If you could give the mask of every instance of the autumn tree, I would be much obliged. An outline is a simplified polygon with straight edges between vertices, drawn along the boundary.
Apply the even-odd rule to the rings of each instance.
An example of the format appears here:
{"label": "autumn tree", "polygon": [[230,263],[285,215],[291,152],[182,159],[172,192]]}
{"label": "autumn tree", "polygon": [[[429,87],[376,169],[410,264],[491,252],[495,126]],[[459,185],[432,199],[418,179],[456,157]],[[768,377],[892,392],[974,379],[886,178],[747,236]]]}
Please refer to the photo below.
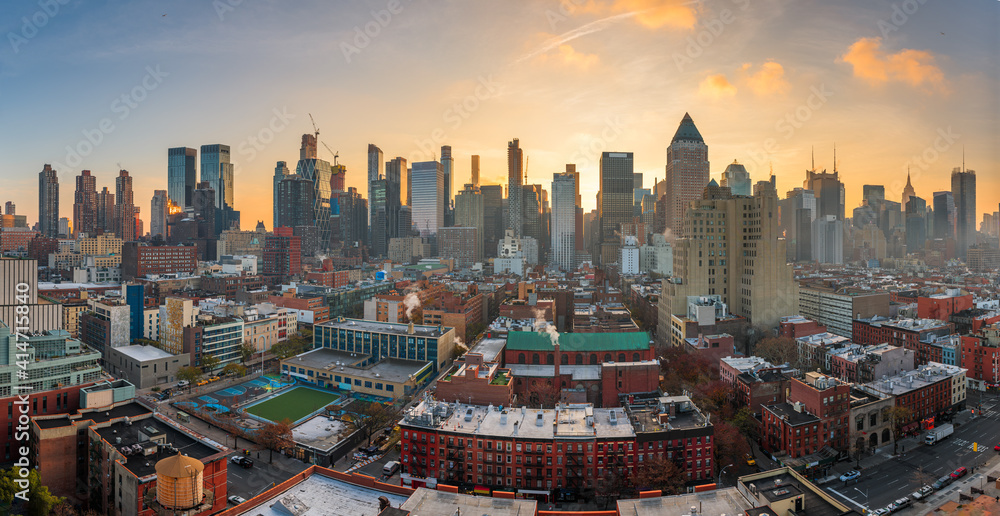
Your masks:
{"label": "autumn tree", "polygon": [[[14,480],[24,478],[21,474],[22,467],[14,466],[0,473],[0,509],[5,514],[24,514],[30,516],[46,516],[52,514],[54,508],[62,503],[66,499],[54,495],[50,492],[48,487],[41,484],[38,470],[30,469],[27,476],[29,482],[28,485],[27,502],[23,502],[16,494],[24,490]],[[12,508],[20,506],[19,512],[15,512]]]}
{"label": "autumn tree", "polygon": [[893,437],[893,455],[897,454],[899,440],[903,437],[903,428],[913,420],[914,416],[913,411],[907,407],[897,406],[893,406],[886,411],[889,418]]}
{"label": "autumn tree", "polygon": [[930,485],[936,480],[934,476],[929,472],[925,470],[923,465],[919,465],[917,469],[912,472],[911,479],[919,486]]}
{"label": "autumn tree", "polygon": [[270,451],[268,462],[271,463],[273,459],[273,451],[281,451],[295,446],[292,431],[292,422],[287,418],[279,422],[274,423],[270,422],[265,424],[256,430],[254,437],[255,442],[261,447]]}
{"label": "autumn tree", "polygon": [[681,494],[685,492],[685,474],[673,460],[655,458],[643,462],[632,478],[632,482],[640,491],[649,490],[661,490],[664,495],[670,495]]}
{"label": "autumn tree", "polygon": [[225,366],[222,371],[222,374],[241,377],[247,374],[247,368],[242,365],[234,363],[230,363]]}
{"label": "autumn tree", "polygon": [[242,362],[245,364],[251,361],[254,356],[256,352],[255,348],[247,342],[244,342],[239,345],[239,350],[241,357]]}
{"label": "autumn tree", "polygon": [[759,442],[760,436],[760,424],[754,416],[749,407],[743,407],[738,410],[729,422],[738,430],[740,434],[744,436],[751,447],[753,443]]}
{"label": "autumn tree", "polygon": [[795,365],[799,360],[797,343],[794,339],[787,337],[766,337],[759,341],[755,346],[754,355],[762,358],[775,365],[790,364]]}
{"label": "autumn tree", "polygon": [[599,479],[598,486],[595,492],[595,496],[597,500],[602,502],[606,511],[609,503],[626,495],[633,487],[628,477],[620,473],[614,468],[607,468],[603,477]]}
{"label": "autumn tree", "polygon": [[714,428],[714,436],[713,436],[716,470],[720,470],[730,464],[737,464],[745,460],[746,455],[750,454],[750,447],[746,440],[735,426],[724,421],[713,422]]}
{"label": "autumn tree", "polygon": [[189,385],[193,385],[202,375],[201,370],[196,367],[190,366],[186,366],[179,369],[176,376],[180,380],[189,382]]}
{"label": "autumn tree", "polygon": [[356,426],[360,429],[367,440],[369,447],[371,444],[373,435],[382,428],[396,420],[397,411],[394,407],[376,402],[370,402],[360,412],[360,417],[356,422]]}
{"label": "autumn tree", "polygon": [[214,355],[208,354],[203,354],[201,357],[201,365],[202,369],[206,374],[210,374],[218,367],[220,363],[220,359]]}

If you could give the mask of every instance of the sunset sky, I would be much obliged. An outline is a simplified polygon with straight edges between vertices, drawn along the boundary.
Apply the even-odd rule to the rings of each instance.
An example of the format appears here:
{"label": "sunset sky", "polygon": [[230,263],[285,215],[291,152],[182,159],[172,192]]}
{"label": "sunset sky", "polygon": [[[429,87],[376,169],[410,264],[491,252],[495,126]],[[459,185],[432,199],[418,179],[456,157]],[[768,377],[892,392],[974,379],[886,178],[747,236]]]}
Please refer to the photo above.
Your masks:
{"label": "sunset sky", "polygon": [[[427,0],[313,1],[215,0],[127,3],[70,0],[52,15],[33,2],[5,3],[0,74],[0,202],[12,200],[32,224],[37,218],[38,173],[47,162],[59,170],[61,215],[71,217],[75,174],[92,169],[100,186],[113,187],[119,164],[135,177],[135,198],[148,231],[152,190],[166,188],[167,148],[218,143],[231,144],[236,165],[235,200],[246,230],[262,219],[271,227],[271,182],[275,161],[286,160],[294,168],[302,133],[312,132],[309,114],[314,116],[323,140],[348,168],[348,182],[366,196],[366,144],[376,143],[389,159],[429,160],[442,144],[452,145],[456,164],[455,190],[469,180],[470,154],[482,155],[482,184],[506,183],[506,142],[516,136],[529,159],[528,181],[551,189],[552,174],[575,162],[585,178],[581,189],[585,209],[594,208],[600,151],[634,151],[636,171],[644,173],[647,189],[664,176],[666,147],[685,112],[690,113],[708,144],[713,178],[735,159],[745,164],[755,182],[775,171],[780,194],[802,183],[814,145],[817,167],[833,169],[833,146],[847,191],[847,212],[860,204],[862,183],[886,184],[887,198],[899,200],[909,167],[917,195],[930,201],[933,192],[950,189],[950,171],[963,163],[978,173],[978,214],[997,211],[1000,200],[1000,2],[993,0],[822,1],[758,0],[670,1],[632,0],[431,1]],[[321,145],[320,156],[333,159]]]}

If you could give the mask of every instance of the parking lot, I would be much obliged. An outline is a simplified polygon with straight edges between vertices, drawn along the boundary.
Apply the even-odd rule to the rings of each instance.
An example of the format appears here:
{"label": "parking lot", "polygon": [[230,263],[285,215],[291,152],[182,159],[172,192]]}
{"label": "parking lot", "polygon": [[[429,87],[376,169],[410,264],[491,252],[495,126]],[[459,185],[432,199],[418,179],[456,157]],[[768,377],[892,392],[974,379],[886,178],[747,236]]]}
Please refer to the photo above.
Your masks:
{"label": "parking lot", "polygon": [[[253,461],[253,467],[248,469],[232,463],[228,464],[228,496],[236,495],[248,499],[306,469],[309,465],[295,459],[287,457],[277,452],[273,453],[273,463],[269,464],[268,459],[271,452],[267,451],[251,451],[249,456]],[[230,457],[243,454],[241,449],[241,453],[232,453]]]}

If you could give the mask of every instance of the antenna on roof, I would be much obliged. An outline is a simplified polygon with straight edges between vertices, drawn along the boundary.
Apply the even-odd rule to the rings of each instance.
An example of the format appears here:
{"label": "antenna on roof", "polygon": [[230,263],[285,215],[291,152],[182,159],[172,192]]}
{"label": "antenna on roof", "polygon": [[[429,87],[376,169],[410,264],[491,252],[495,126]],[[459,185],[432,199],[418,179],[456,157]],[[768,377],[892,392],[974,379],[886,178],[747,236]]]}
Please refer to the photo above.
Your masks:
{"label": "antenna on roof", "polygon": [[833,170],[835,174],[837,171],[836,149],[836,145],[834,142],[833,151]]}
{"label": "antenna on roof", "polygon": [[812,167],[812,171],[815,172],[815,163],[814,150],[814,146],[812,146],[811,149],[811,155]]}

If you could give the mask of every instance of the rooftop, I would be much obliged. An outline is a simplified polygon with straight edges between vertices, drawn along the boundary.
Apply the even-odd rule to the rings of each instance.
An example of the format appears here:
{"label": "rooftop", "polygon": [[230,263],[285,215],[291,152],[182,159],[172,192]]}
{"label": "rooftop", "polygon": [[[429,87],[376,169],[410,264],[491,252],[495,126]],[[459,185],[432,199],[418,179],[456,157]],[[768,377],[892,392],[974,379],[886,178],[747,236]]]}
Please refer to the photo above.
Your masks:
{"label": "rooftop", "polygon": [[[331,320],[314,326],[318,329],[326,327],[327,328],[347,329],[364,331],[383,334],[390,334],[405,335],[409,334],[409,324],[381,322],[358,319],[343,319],[341,320]],[[420,337],[439,337],[443,334],[453,331],[453,328],[434,325],[421,325],[413,324],[413,335]]]}
{"label": "rooftop", "polygon": [[502,338],[483,338],[468,352],[473,353],[478,353],[482,355],[484,362],[498,362],[502,360],[501,354],[505,345],[506,345],[507,340]]}
{"label": "rooftop", "polygon": [[674,496],[665,496],[650,498],[617,500],[618,513],[622,515],[637,516],[681,515],[690,514],[690,507],[697,507],[700,514],[710,515],[731,514],[735,515],[742,514],[753,507],[739,492],[736,487]]}
{"label": "rooftop", "polygon": [[334,419],[328,416],[319,415],[311,418],[293,429],[293,440],[298,444],[325,452],[333,448],[353,431],[353,427],[342,421]]}
{"label": "rooftop", "polygon": [[409,511],[410,516],[434,516],[459,514],[499,516],[523,516],[537,514],[537,501],[525,499],[510,499],[452,493],[424,488],[420,488],[399,507],[403,510]]}
{"label": "rooftop", "polygon": [[453,432],[461,434],[500,437],[517,437],[529,439],[580,438],[604,437],[625,439],[634,437],[635,433],[623,409],[596,409],[590,404],[564,404],[555,409],[504,408],[500,407],[451,403],[425,399],[407,412],[400,424],[436,428],[440,431]]}
{"label": "rooftop", "polygon": [[[217,448],[199,440],[174,426],[154,417],[151,417],[131,422],[118,422],[96,431],[102,438],[125,455],[125,467],[139,478],[155,474],[155,465],[157,461],[180,453],[203,462],[208,458],[227,449],[222,447]],[[152,439],[162,435],[162,442],[169,446],[155,446],[156,450],[150,454],[126,452],[124,449],[138,444],[147,448]]]}
{"label": "rooftop", "polygon": [[819,422],[819,418],[804,411],[797,411],[792,404],[785,402],[780,404],[764,406],[764,408],[770,411],[780,418],[784,419],[792,426],[796,426]]}
{"label": "rooftop", "polygon": [[[558,342],[562,351],[610,351],[645,350],[650,347],[650,335],[645,332],[617,332],[613,333],[566,333],[558,334]],[[524,350],[543,351],[555,349],[549,333],[540,332],[510,331],[507,336],[507,347],[511,350]]]}
{"label": "rooftop", "polygon": [[885,377],[879,380],[857,386],[859,388],[869,392],[895,395],[899,396],[925,387],[956,376],[965,376],[966,369],[955,366],[934,362],[930,362],[914,370],[903,372],[891,377]]}
{"label": "rooftop", "polygon": [[356,354],[323,348],[319,348],[286,360],[287,363],[317,369],[324,369],[330,371],[341,371],[373,378],[380,378],[389,382],[404,383],[428,366],[429,362],[388,358],[381,360],[373,365],[366,367],[360,367],[356,365],[372,357],[370,355]]}
{"label": "rooftop", "polygon": [[119,347],[113,349],[137,361],[141,362],[173,357],[174,355],[154,346],[146,345],[131,345]]}
{"label": "rooftop", "polygon": [[379,496],[387,497],[391,506],[398,507],[406,501],[408,497],[362,487],[314,473],[287,490],[253,507],[248,506],[241,516],[318,516],[339,515],[374,516],[379,513]]}

